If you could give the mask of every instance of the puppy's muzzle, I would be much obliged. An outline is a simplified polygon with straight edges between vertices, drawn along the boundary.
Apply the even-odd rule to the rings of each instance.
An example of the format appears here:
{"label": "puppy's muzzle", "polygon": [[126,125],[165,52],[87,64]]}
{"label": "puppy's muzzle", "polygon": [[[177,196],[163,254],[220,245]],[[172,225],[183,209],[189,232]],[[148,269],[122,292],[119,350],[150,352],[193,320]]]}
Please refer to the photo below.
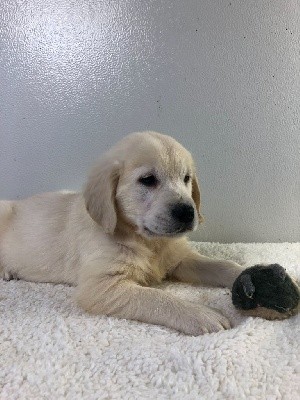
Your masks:
{"label": "puppy's muzzle", "polygon": [[186,227],[190,227],[193,223],[194,222],[195,214],[194,208],[191,204],[183,203],[177,203],[171,207],[171,213],[172,217],[176,223]]}

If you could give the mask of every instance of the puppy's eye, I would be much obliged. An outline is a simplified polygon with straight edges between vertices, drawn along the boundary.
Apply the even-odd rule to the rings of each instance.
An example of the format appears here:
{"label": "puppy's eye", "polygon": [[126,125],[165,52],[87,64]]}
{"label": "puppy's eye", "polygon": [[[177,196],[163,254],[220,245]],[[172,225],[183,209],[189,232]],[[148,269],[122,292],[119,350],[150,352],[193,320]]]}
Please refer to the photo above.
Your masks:
{"label": "puppy's eye", "polygon": [[184,183],[188,183],[190,180],[190,175],[186,175],[184,178]]}
{"label": "puppy's eye", "polygon": [[158,181],[158,180],[154,175],[150,175],[145,177],[140,177],[138,181],[143,185],[149,187],[153,187],[157,185]]}

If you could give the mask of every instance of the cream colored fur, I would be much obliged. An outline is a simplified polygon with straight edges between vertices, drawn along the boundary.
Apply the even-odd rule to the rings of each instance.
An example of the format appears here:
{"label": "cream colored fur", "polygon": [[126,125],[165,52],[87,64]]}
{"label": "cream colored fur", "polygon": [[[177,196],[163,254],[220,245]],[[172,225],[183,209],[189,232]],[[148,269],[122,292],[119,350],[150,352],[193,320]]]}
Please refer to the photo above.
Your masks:
{"label": "cream colored fur", "polygon": [[[56,192],[37,195],[22,201],[0,201],[0,274],[5,279],[16,278],[38,282],[66,283],[77,286],[76,297],[78,304],[90,313],[103,314],[155,324],[160,324],[191,335],[197,335],[229,328],[229,320],[216,310],[181,300],[170,294],[151,286],[158,284],[167,277],[190,283],[230,287],[242,270],[241,266],[231,261],[215,260],[202,256],[190,248],[186,239],[182,236],[185,232],[179,231],[169,211],[170,205],[180,202],[191,204],[197,216],[189,230],[197,228],[197,219],[201,220],[200,207],[200,193],[193,160],[189,152],[171,137],[152,132],[130,134],[108,151],[92,171],[83,193]],[[139,177],[156,174],[159,182],[155,187],[145,187],[139,181]],[[184,178],[187,174],[192,178],[185,183]]]}

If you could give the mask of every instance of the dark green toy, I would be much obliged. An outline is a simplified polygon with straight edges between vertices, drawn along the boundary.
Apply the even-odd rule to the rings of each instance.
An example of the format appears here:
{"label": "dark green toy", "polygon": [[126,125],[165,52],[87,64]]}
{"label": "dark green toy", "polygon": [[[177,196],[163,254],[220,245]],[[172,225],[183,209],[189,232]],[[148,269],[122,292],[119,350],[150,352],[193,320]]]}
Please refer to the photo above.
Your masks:
{"label": "dark green toy", "polygon": [[235,307],[241,310],[248,310],[247,315],[260,316],[269,319],[283,319],[296,314],[299,308],[300,294],[299,287],[286,272],[284,268],[278,264],[273,264],[265,266],[259,265],[248,268],[242,272],[234,282],[232,290],[232,301]]}

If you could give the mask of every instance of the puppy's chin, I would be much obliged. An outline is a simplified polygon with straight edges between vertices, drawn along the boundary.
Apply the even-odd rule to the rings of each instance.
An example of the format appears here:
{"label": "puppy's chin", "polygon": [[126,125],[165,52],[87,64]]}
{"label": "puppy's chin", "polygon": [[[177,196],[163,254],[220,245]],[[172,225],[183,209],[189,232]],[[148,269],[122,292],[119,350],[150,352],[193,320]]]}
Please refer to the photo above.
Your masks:
{"label": "puppy's chin", "polygon": [[193,229],[194,228],[189,229],[183,228],[172,231],[156,231],[152,230],[146,226],[143,226],[138,229],[137,233],[147,239],[166,238],[175,238],[183,236]]}

